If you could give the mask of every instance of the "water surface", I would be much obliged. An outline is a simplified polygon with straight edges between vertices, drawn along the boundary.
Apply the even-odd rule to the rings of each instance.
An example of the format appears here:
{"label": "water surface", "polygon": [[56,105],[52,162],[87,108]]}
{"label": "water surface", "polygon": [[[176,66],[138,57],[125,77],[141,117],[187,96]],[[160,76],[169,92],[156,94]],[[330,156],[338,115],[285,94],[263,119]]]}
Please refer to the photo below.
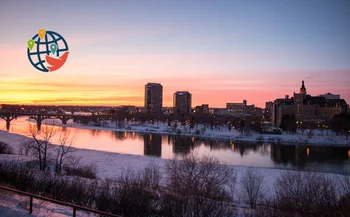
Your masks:
{"label": "water surface", "polygon": [[[210,155],[230,164],[234,165],[275,168],[293,169],[297,170],[342,173],[350,169],[350,147],[335,147],[323,145],[309,145],[271,144],[260,142],[253,143],[211,140],[200,140],[193,137],[185,137],[168,135],[150,134],[143,134],[132,132],[118,132],[107,130],[85,129],[71,129],[78,134],[74,147],[111,152],[139,155],[143,155],[159,157],[167,159],[171,159],[175,156],[184,156],[194,152],[197,156]],[[11,122],[11,126],[9,132],[25,135],[26,128],[28,124],[27,117],[19,117]],[[5,121],[0,119],[0,130],[6,130]],[[62,131],[63,127],[56,127],[58,131]]]}

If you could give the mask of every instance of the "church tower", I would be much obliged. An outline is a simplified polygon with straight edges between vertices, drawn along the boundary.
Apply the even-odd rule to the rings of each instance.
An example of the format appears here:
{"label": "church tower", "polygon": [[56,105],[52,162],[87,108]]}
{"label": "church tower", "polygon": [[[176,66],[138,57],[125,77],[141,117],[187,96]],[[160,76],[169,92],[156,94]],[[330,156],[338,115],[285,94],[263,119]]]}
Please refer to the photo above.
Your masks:
{"label": "church tower", "polygon": [[294,93],[294,99],[295,113],[295,117],[297,121],[302,121],[302,113],[304,104],[304,100],[306,96],[306,90],[305,86],[304,81],[302,81],[302,85],[299,93]]}
{"label": "church tower", "polygon": [[306,89],[304,83],[304,79],[302,82],[302,85],[300,89],[300,94],[305,94],[306,96]]}

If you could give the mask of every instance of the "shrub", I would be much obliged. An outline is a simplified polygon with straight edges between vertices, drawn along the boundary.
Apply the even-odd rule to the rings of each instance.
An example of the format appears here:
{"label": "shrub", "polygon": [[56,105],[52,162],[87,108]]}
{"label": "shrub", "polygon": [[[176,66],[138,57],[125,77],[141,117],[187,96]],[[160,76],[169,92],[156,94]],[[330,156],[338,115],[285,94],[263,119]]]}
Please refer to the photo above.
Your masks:
{"label": "shrub", "polygon": [[19,190],[33,193],[63,201],[64,201],[84,206],[89,206],[91,207],[95,193],[96,186],[96,182],[90,182],[87,180],[77,178],[69,179],[67,177],[51,176],[47,174],[42,171],[32,168],[30,164],[18,162],[13,162],[9,163],[0,163],[0,185],[6,185]]}
{"label": "shrub", "polygon": [[340,209],[344,215],[345,216],[350,216],[350,174],[348,173],[344,175],[338,175],[336,180],[338,181],[340,189],[342,195],[339,202],[340,204]]}
{"label": "shrub", "polygon": [[283,173],[276,181],[275,190],[275,206],[280,210],[286,213],[295,214],[295,216],[339,216],[340,213],[336,214],[338,207],[338,203],[336,193],[336,187],[334,181],[321,174],[297,172],[292,172],[288,171]]}
{"label": "shrub", "polygon": [[114,191],[114,195],[116,199],[116,206],[113,206],[114,210],[112,212],[126,216],[152,216],[156,209],[156,203],[157,196],[156,192],[152,190],[149,180],[144,176],[146,174],[136,174],[132,172],[128,172],[118,177],[117,182],[120,183],[119,187]]}
{"label": "shrub", "polygon": [[155,216],[159,211],[158,196],[157,192],[159,189],[159,184],[162,178],[159,167],[154,164],[149,164],[143,171],[137,172],[130,170],[123,171],[122,174],[113,180],[107,180],[103,182],[96,195],[96,208],[100,210],[126,216]]}
{"label": "shrub", "polygon": [[6,185],[8,185],[22,191],[31,191],[29,192],[35,191],[33,184],[36,176],[36,172],[34,170],[19,162],[13,162],[5,163],[1,162],[0,165],[0,183]]}
{"label": "shrub", "polygon": [[266,189],[264,183],[264,176],[257,170],[253,168],[247,168],[243,174],[241,181],[241,197],[242,195],[244,201],[248,203],[252,209],[254,209],[259,201],[260,201],[264,198],[266,191]]}
{"label": "shrub", "polygon": [[182,161],[176,160],[171,160],[166,163],[166,171],[168,179],[167,186],[163,193],[162,212],[166,214],[166,216],[230,216],[233,212],[233,208],[226,204],[232,201],[235,182],[235,173],[232,167],[220,164],[219,160],[209,157],[203,157],[201,158],[191,155],[185,157]]}
{"label": "shrub", "polygon": [[88,164],[90,165],[73,165],[75,166],[65,165],[63,168],[65,172],[66,175],[71,176],[76,176],[91,179],[96,179],[97,177],[97,169],[96,165],[92,164]]}
{"label": "shrub", "polygon": [[31,149],[30,144],[33,142],[30,140],[26,140],[22,141],[19,145],[18,152],[19,155],[23,155],[28,156],[30,153],[31,155]]}
{"label": "shrub", "polygon": [[9,144],[8,144],[4,142],[0,141],[0,154],[13,154],[13,151]]}

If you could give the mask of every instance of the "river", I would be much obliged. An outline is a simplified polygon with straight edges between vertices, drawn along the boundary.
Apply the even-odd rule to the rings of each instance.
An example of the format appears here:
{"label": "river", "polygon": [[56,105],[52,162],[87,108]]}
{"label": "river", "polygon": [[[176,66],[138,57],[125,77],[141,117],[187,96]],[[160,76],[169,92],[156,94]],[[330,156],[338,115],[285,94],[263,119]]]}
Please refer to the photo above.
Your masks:
{"label": "river", "polygon": [[[72,128],[78,135],[73,147],[80,148],[127,154],[152,156],[166,159],[170,159],[176,156],[184,156],[194,152],[198,156],[210,155],[230,164],[235,165],[297,170],[321,172],[328,172],[343,173],[350,170],[350,147],[342,147],[309,145],[271,144],[260,142],[254,143],[196,139],[192,137],[185,137],[168,135],[150,134],[144,134],[132,132],[117,132],[108,130],[80,129]],[[12,123],[8,132],[24,135],[28,124],[27,117],[20,117],[10,122]],[[5,120],[0,119],[0,130],[6,130]],[[58,131],[62,131],[62,127],[56,127]]]}

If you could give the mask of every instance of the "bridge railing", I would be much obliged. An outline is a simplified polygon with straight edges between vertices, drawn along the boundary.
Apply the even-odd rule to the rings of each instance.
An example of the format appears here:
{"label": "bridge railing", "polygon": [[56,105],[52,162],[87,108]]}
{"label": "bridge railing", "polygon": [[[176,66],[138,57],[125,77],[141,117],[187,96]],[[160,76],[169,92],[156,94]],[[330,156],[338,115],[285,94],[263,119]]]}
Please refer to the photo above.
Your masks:
{"label": "bridge railing", "polygon": [[0,189],[7,191],[8,191],[23,195],[28,196],[30,200],[29,209],[29,213],[31,214],[33,210],[33,198],[41,200],[46,201],[60,205],[67,206],[72,208],[72,216],[75,217],[76,217],[76,212],[79,210],[87,211],[88,212],[98,214],[102,216],[117,217],[122,217],[120,216],[100,211],[73,204],[57,200],[41,196],[26,192],[21,191],[7,187],[3,186],[0,186]]}

